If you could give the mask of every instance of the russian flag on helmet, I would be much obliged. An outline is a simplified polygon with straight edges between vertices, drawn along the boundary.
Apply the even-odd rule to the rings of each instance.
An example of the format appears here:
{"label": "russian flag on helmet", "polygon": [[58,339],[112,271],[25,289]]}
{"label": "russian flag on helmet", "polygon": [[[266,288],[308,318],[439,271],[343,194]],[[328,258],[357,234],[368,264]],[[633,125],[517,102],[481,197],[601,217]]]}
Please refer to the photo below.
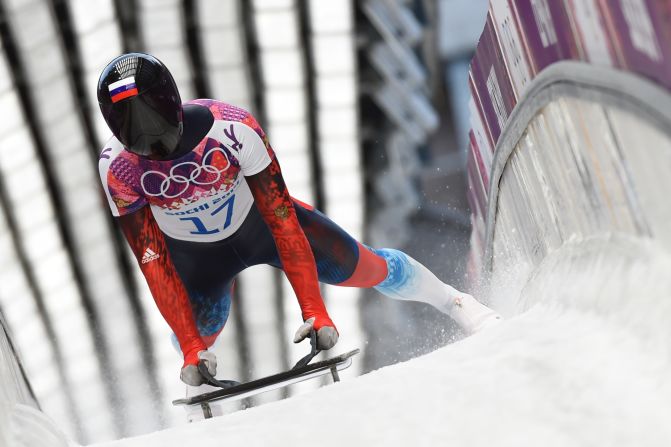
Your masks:
{"label": "russian flag on helmet", "polygon": [[121,100],[126,98],[131,97],[138,95],[138,90],[136,85],[134,76],[130,76],[110,84],[109,87],[110,96],[113,103],[115,103]]}

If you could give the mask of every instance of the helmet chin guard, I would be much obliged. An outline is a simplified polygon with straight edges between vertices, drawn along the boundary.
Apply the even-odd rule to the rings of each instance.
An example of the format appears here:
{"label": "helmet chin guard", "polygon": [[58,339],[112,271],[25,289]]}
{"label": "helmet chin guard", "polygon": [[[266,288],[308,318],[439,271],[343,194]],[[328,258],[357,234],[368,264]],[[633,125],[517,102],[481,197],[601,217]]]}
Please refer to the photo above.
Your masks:
{"label": "helmet chin guard", "polygon": [[174,79],[165,65],[153,56],[141,53],[128,53],[115,58],[103,70],[98,82],[97,93],[99,106],[105,120],[115,137],[130,151],[142,156],[154,158],[165,158],[170,156],[178,147],[183,131],[183,113],[181,99]]}

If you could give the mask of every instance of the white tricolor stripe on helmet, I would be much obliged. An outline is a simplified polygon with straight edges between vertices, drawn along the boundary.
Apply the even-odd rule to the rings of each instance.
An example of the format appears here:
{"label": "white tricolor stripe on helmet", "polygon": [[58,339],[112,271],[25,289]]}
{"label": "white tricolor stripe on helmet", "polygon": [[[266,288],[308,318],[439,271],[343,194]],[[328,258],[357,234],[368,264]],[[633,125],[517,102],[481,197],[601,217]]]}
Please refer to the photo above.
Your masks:
{"label": "white tricolor stripe on helmet", "polygon": [[135,84],[135,80],[134,76],[130,76],[130,77],[125,78],[110,84],[108,88],[110,92],[120,87],[123,87],[131,84]]}

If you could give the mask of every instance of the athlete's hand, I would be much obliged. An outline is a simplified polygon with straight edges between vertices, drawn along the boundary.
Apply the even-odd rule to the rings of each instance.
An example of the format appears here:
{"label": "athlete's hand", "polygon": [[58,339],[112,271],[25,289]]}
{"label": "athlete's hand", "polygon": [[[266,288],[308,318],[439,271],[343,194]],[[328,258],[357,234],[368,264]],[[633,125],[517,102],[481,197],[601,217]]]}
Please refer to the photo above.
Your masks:
{"label": "athlete's hand", "polygon": [[332,348],[337,343],[339,335],[338,332],[333,323],[328,317],[311,317],[300,326],[295,335],[294,339],[294,343],[298,343],[310,336],[310,333],[313,328],[316,332],[317,338],[317,347],[322,350],[327,350]]}
{"label": "athlete's hand", "polygon": [[216,373],[217,360],[215,354],[206,350],[202,350],[197,353],[197,359],[195,359],[195,363],[191,362],[185,364],[182,368],[180,376],[181,380],[185,383],[192,386],[198,386],[205,383],[205,379],[198,370],[198,362],[203,361],[207,368],[209,373],[214,377]]}

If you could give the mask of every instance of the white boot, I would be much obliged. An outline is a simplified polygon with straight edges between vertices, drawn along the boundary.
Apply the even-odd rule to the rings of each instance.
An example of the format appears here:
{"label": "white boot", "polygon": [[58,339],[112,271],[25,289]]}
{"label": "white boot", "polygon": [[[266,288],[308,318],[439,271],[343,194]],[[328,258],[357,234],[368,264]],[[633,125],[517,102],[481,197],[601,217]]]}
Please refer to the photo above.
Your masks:
{"label": "white boot", "polygon": [[[200,405],[185,406],[187,417],[187,421],[190,423],[206,419],[206,413],[210,414],[212,417],[221,416],[223,415],[223,408],[221,404],[217,402],[213,402],[209,403],[206,403],[207,409]],[[222,389],[206,384],[195,386],[186,385],[186,398],[214,391]]]}
{"label": "white boot", "polygon": [[393,249],[379,249],[374,252],[383,257],[387,263],[388,275],[375,289],[393,299],[418,301],[430,304],[453,318],[468,335],[472,334],[486,327],[499,322],[502,318],[496,312],[475,300],[472,296],[461,292],[439,280],[433,273],[420,263],[404,253]]}
{"label": "white boot", "polygon": [[446,309],[446,313],[458,324],[467,335],[473,334],[488,327],[495,325],[502,321],[501,316],[496,312],[478,301],[469,294],[458,292],[450,286],[447,286],[449,293],[457,292],[454,296],[451,306]]}

